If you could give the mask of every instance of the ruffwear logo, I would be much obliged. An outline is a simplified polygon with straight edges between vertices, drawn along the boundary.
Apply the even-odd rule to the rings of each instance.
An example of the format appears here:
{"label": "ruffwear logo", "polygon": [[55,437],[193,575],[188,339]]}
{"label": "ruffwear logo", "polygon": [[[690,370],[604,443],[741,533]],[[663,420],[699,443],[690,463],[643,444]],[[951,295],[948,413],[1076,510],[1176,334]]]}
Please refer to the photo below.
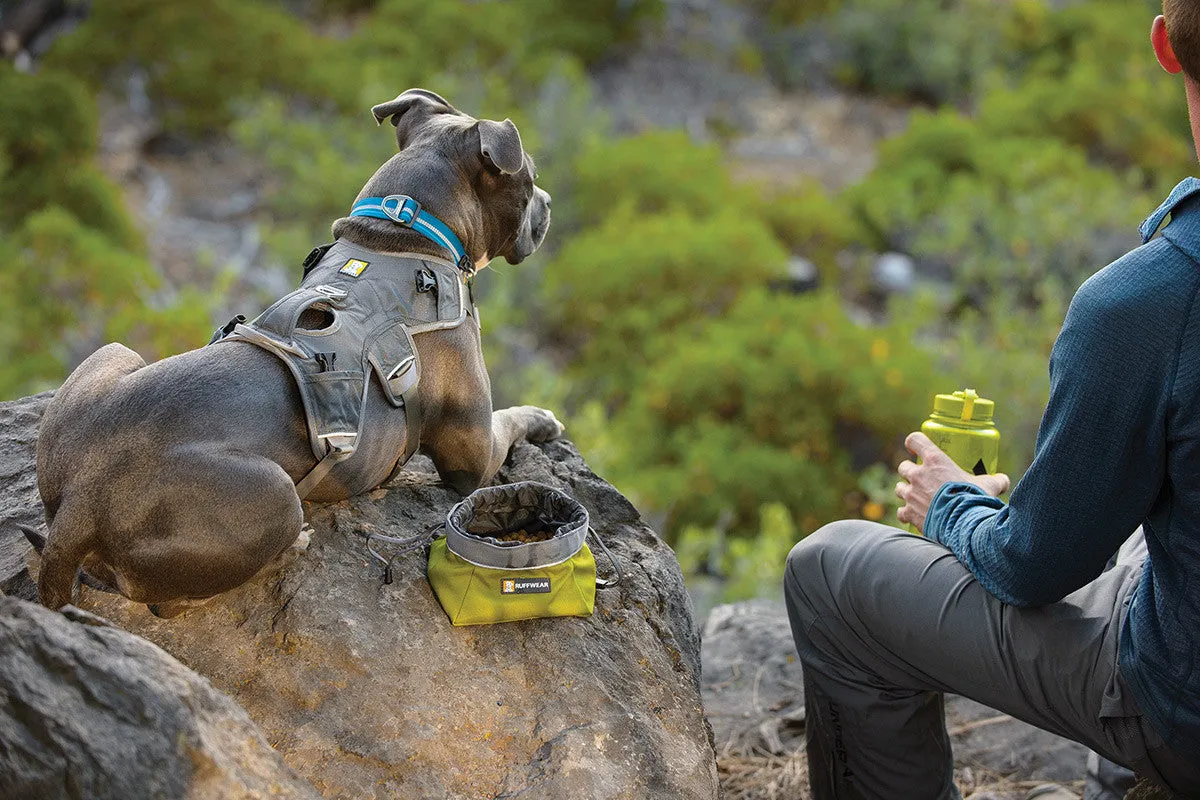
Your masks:
{"label": "ruffwear logo", "polygon": [[501,594],[516,594],[547,593],[551,592],[551,581],[547,578],[520,578],[516,579],[502,579]]}
{"label": "ruffwear logo", "polygon": [[369,266],[369,262],[364,261],[357,259],[349,259],[339,272],[354,277],[359,277],[365,270]]}

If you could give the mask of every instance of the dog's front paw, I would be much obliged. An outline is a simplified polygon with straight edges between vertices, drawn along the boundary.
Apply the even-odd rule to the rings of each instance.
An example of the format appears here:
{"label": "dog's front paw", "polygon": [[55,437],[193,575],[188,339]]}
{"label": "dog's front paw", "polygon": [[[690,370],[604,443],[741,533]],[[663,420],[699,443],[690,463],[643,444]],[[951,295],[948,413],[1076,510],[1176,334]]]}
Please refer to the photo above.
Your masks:
{"label": "dog's front paw", "polygon": [[526,439],[531,442],[544,442],[559,438],[563,434],[565,427],[551,411],[533,406],[526,406],[521,409],[527,413]]}

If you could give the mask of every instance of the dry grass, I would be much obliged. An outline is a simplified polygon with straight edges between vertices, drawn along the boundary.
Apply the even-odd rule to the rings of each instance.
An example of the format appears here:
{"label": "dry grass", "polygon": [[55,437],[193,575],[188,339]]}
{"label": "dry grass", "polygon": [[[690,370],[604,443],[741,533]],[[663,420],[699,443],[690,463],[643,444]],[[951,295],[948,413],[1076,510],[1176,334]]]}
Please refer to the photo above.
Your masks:
{"label": "dry grass", "polygon": [[810,796],[806,759],[802,750],[790,755],[738,755],[727,753],[718,756],[717,764],[721,800],[808,800]]}

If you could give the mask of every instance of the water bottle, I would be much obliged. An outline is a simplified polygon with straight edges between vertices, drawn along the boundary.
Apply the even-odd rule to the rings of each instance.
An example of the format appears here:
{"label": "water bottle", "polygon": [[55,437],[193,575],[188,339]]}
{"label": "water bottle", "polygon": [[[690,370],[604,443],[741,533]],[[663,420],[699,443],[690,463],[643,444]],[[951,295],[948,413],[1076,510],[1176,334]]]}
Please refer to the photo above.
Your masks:
{"label": "water bottle", "polygon": [[936,395],[932,415],[921,425],[921,430],[961,468],[975,475],[997,473],[1000,435],[993,422],[994,402],[981,397],[972,389],[964,389],[953,393]]}

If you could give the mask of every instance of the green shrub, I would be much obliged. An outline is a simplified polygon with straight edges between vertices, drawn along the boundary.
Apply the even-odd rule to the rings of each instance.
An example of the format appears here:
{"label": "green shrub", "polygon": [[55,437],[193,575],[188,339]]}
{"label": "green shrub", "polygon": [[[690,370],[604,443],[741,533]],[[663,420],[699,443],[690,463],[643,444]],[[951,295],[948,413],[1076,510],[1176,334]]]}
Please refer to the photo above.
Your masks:
{"label": "green shrub", "polygon": [[711,526],[723,515],[731,515],[730,531],[743,535],[756,529],[759,506],[772,501],[784,504],[805,533],[834,518],[857,513],[862,500],[855,495],[858,471],[876,461],[894,466],[899,442],[927,416],[930,399],[940,386],[929,354],[911,344],[916,328],[906,322],[871,330],[848,318],[835,294],[825,291],[796,297],[751,288],[723,315],[685,336],[674,336],[653,363],[630,388],[629,402],[614,423],[626,447],[613,470],[614,479],[644,507],[669,512],[668,534],[676,534],[687,525]]}
{"label": "green shrub", "polygon": [[664,10],[662,0],[591,0],[585,3],[563,3],[559,0],[519,0],[514,4],[520,9],[522,26],[532,34],[531,47],[536,51],[557,50],[572,54],[587,64],[597,61],[609,53],[614,46],[634,38],[641,29],[661,19]]}
{"label": "green shrub", "polygon": [[915,113],[907,132],[881,146],[878,167],[866,180],[848,190],[846,196],[881,249],[900,250],[947,272],[961,298],[974,305],[995,294],[1008,294],[1034,305],[1039,287],[1052,278],[1072,287],[1136,243],[1136,223],[1153,204],[1134,179],[1090,165],[1083,150],[1055,139],[997,135],[951,110],[931,114]]}
{"label": "green shrub", "polygon": [[543,274],[546,338],[573,349],[577,356],[572,372],[606,397],[620,397],[646,379],[646,370],[657,370],[657,353],[673,341],[691,336],[698,324],[722,314],[742,291],[781,274],[787,256],[763,224],[731,208],[703,218],[677,210],[659,214],[638,216],[626,205],[612,213],[604,223],[569,240]]}
{"label": "green shrub", "polygon": [[768,224],[775,235],[789,250],[812,261],[818,268],[822,283],[829,286],[836,286],[839,280],[837,257],[842,252],[864,245],[868,237],[859,219],[841,199],[832,196],[815,181],[809,180],[784,189],[765,190],[752,201],[754,212]]}
{"label": "green shrub", "polygon": [[709,215],[732,207],[740,209],[753,205],[753,191],[731,182],[723,153],[715,144],[695,144],[682,130],[653,130],[631,137],[596,141],[581,154],[575,168],[574,202],[578,208],[581,225],[597,225],[617,208],[626,207],[640,214],[654,214],[671,210],[683,210],[695,216]]}
{"label": "green shrub", "polygon": [[0,270],[0,293],[9,300],[8,310],[0,322],[0,350],[10,355],[0,366],[0,396],[13,396],[49,388],[62,380],[70,368],[99,346],[118,339],[138,351],[149,361],[205,344],[211,331],[212,302],[195,290],[171,299],[155,297],[161,281],[145,258],[124,248],[103,233],[89,227],[61,208],[51,207],[32,214],[0,250],[8,269]]}
{"label": "green shrub", "polygon": [[844,52],[837,71],[843,81],[853,87],[877,93],[907,97],[932,105],[968,100],[981,77],[997,64],[1002,45],[998,33],[1008,12],[1006,4],[985,0],[946,0],[942,2],[912,2],[908,0],[846,0],[828,22],[829,36]]}
{"label": "green shrub", "polygon": [[9,65],[0,61],[0,228],[0,232],[18,227],[26,216],[52,204],[66,209],[82,223],[106,234],[125,247],[136,248],[138,239],[113,186],[100,174],[93,162],[96,148],[97,124],[95,108],[84,87],[69,76],[49,71],[30,76],[18,73]]}
{"label": "green shrub", "polygon": [[1161,3],[1150,0],[1131,3],[1121,0],[1094,0],[1053,9],[1036,0],[1013,2],[1004,30],[1004,76],[990,81],[989,90],[981,99],[979,123],[994,136],[1054,137],[1084,149],[1092,158],[1114,167],[1137,166],[1148,172],[1162,192],[1194,167],[1194,157],[1188,136],[1186,103],[1178,79],[1164,73],[1155,60],[1147,36],[1150,20],[1161,11]]}
{"label": "green shrub", "polygon": [[199,2],[162,2],[158,0],[107,0],[93,4],[83,25],[56,42],[46,59],[48,65],[68,71],[98,91],[125,69],[136,64],[146,71],[149,96],[157,103],[167,130],[208,131],[223,128],[232,118],[237,105],[253,98],[271,87],[311,97],[335,99],[347,97],[342,87],[353,87],[352,54],[342,45],[313,36],[302,22],[274,3],[233,0],[203,0]]}
{"label": "green shrub", "polygon": [[759,530],[754,537],[728,537],[721,529],[688,526],[680,534],[674,548],[686,579],[694,579],[696,575],[716,573],[725,580],[718,600],[728,603],[761,597],[777,598],[782,584],[787,555],[800,537],[790,513],[784,505],[769,502],[761,507]]}
{"label": "green shrub", "polygon": [[801,25],[815,18],[831,13],[842,5],[844,0],[739,0],[740,4],[767,20],[770,25],[776,28],[787,28]]}
{"label": "green shrub", "polygon": [[212,301],[196,290],[174,298],[161,296],[161,280],[144,256],[142,243],[124,209],[119,192],[94,165],[97,125],[95,107],[84,86],[69,76],[50,70],[34,75],[22,75],[0,63],[0,257],[0,293],[8,300],[8,310],[0,319],[0,351],[8,355],[0,367],[0,397],[13,396],[48,388],[63,380],[67,370],[100,345],[120,338],[150,360],[204,343],[211,328]]}

